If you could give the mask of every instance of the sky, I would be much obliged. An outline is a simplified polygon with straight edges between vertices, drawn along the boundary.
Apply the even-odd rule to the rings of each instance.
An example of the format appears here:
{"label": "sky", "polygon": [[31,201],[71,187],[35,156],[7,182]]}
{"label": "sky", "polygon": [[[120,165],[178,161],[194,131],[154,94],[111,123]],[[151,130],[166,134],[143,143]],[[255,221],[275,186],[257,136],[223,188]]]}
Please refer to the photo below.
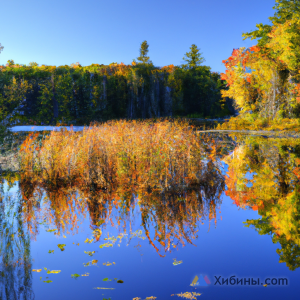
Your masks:
{"label": "sky", "polygon": [[210,66],[213,72],[225,72],[225,65],[221,62],[230,56],[234,48],[254,46],[257,41],[248,39],[243,41],[242,33],[255,30],[258,23],[271,24],[267,17],[273,16],[275,0],[253,0],[249,1],[235,0],[128,0],[88,0],[82,1],[72,0],[0,0],[0,42],[4,48],[0,55],[0,65],[5,65],[7,61],[12,59],[15,63],[27,65],[31,62],[36,62],[40,65],[68,65],[78,62],[83,66],[94,64],[109,64],[113,62],[129,64],[138,57],[141,43],[146,39],[149,45],[149,55],[154,65],[159,67],[172,64],[177,65],[184,63],[183,58],[184,54],[189,51],[192,44],[196,44],[205,59],[203,65]]}

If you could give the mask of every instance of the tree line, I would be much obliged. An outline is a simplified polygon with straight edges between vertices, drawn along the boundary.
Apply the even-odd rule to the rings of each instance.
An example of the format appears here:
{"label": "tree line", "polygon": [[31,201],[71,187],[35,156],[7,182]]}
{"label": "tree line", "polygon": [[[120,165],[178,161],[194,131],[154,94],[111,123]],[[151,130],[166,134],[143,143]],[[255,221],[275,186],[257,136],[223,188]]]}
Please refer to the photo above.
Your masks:
{"label": "tree line", "polygon": [[107,65],[94,64],[84,67],[78,63],[64,66],[38,66],[37,62],[26,65],[15,64],[13,60],[9,60],[6,66],[0,66],[0,121],[5,124],[32,123],[54,124],[58,122],[77,124],[87,124],[93,121],[105,121],[111,119],[125,119],[152,118],[185,116],[196,117],[221,117],[229,114],[234,111],[228,100],[222,98],[221,90],[226,88],[225,83],[221,78],[219,73],[212,72],[210,67],[202,65],[204,59],[201,55],[196,45],[192,45],[184,58],[187,63],[180,66],[171,65],[162,67],[154,66],[148,55],[149,44],[145,40],[140,46],[140,56],[129,65],[114,63]]}

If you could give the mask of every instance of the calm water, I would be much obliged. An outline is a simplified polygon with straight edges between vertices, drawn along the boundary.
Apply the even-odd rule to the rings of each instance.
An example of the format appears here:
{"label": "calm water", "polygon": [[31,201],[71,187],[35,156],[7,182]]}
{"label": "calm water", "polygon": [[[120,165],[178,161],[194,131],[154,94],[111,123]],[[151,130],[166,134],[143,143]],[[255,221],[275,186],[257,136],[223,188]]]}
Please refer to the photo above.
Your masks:
{"label": "calm water", "polygon": [[[16,173],[7,173],[3,175],[1,186],[0,219],[0,258],[0,299],[148,299],[193,299],[178,296],[182,293],[201,293],[196,299],[299,299],[300,261],[299,213],[300,209],[299,183],[300,173],[300,140],[270,139],[241,136],[241,137],[221,137],[217,163],[210,167],[206,182],[190,190],[180,189],[172,192],[131,194],[120,190],[116,193],[110,194],[91,189],[83,190],[76,187],[49,189],[25,181]],[[243,285],[226,285],[226,279],[232,276],[243,280]],[[249,285],[243,278],[256,280],[260,279],[259,285]],[[271,284],[279,282],[279,278],[287,278],[288,285]],[[268,287],[263,286],[266,278],[270,278]],[[233,144],[235,140],[235,147],[224,147]],[[215,280],[219,278],[221,285]],[[49,273],[54,270],[61,272]]]}

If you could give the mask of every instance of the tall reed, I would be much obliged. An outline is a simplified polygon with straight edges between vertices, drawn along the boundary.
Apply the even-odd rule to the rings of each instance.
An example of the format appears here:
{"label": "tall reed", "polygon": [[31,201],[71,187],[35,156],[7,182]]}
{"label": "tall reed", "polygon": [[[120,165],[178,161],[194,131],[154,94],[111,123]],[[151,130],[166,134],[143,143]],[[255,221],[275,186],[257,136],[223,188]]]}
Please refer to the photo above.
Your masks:
{"label": "tall reed", "polygon": [[101,125],[93,125],[80,132],[62,130],[58,132],[54,131],[40,142],[37,139],[37,135],[30,135],[23,143],[19,153],[20,167],[24,177],[39,183],[46,182],[54,185],[65,184],[81,184],[85,186],[92,186],[103,189],[110,189],[119,185],[130,188],[137,186],[156,191],[170,191],[179,187],[186,188],[193,187],[203,180],[204,174],[204,167],[203,158],[207,148],[193,129],[187,122],[171,121],[152,122],[148,121],[112,121]]}

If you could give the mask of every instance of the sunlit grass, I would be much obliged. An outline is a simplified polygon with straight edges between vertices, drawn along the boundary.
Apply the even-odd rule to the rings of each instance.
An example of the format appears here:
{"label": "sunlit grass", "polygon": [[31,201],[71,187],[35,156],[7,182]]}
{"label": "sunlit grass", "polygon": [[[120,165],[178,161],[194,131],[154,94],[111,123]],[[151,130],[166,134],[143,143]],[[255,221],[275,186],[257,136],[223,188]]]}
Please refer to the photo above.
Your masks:
{"label": "sunlit grass", "polygon": [[179,121],[140,122],[134,121],[115,121],[98,125],[94,125],[80,132],[76,132],[63,130],[58,132],[54,131],[40,142],[37,139],[38,134],[30,134],[21,147],[19,155],[21,172],[31,181],[57,184],[72,183],[95,186],[99,188],[107,189],[115,185],[132,186],[136,185],[154,190],[168,190],[176,188],[177,186],[188,187],[198,184],[202,177],[204,149],[202,140],[187,122]]}

